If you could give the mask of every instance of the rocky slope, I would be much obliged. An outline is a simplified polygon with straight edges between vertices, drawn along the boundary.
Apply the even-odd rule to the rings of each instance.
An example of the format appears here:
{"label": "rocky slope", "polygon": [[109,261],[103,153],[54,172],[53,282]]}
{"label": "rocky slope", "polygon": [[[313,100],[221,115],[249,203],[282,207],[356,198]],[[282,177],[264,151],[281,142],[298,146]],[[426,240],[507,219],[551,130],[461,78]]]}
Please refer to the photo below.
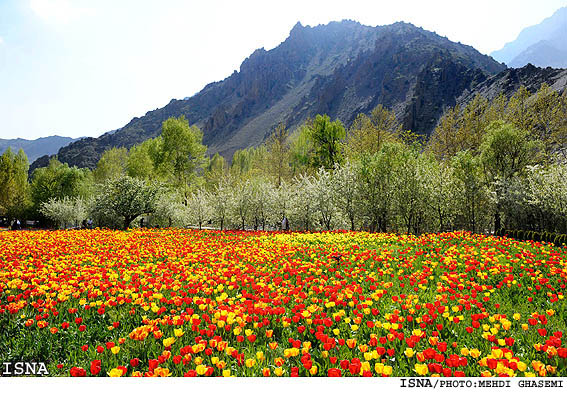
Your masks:
{"label": "rocky slope", "polygon": [[[303,26],[298,23],[284,42],[272,50],[258,49],[242,63],[240,70],[222,81],[209,84],[194,96],[181,100],[173,100],[166,106],[134,119],[121,129],[97,138],[86,138],[61,149],[57,155],[61,161],[82,167],[93,167],[104,150],[116,146],[129,147],[146,139],[159,135],[162,123],[167,117],[185,115],[190,123],[198,125],[204,132],[204,142],[209,148],[209,155],[217,152],[230,159],[235,150],[262,143],[280,121],[292,129],[319,113],[326,113],[341,120],[348,126],[359,112],[368,112],[378,104],[394,109],[406,128],[429,135],[445,108],[455,104],[456,98],[507,67],[471,47],[450,41],[433,33],[406,23],[397,23],[387,26],[369,27],[349,20],[313,27]],[[47,162],[47,156],[33,166]]]}
{"label": "rocky slope", "polygon": [[544,68],[536,67],[531,64],[518,69],[510,68],[498,74],[487,79],[471,90],[465,90],[462,95],[457,98],[457,103],[463,105],[470,101],[477,93],[491,101],[501,93],[503,93],[509,98],[522,85],[526,87],[531,93],[535,93],[543,83],[547,83],[553,90],[563,93],[567,87],[567,69],[555,69],[548,67]]}

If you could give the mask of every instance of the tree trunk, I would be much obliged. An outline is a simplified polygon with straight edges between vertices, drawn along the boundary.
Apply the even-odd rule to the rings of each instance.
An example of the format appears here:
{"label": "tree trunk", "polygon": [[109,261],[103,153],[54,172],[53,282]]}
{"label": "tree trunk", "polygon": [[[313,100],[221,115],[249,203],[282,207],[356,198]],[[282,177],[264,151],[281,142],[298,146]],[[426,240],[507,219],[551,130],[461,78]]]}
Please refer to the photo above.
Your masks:
{"label": "tree trunk", "polygon": [[499,232],[501,229],[501,216],[499,211],[497,211],[494,216],[494,228],[495,234]]}
{"label": "tree trunk", "polygon": [[124,230],[127,230],[129,227],[133,219],[134,218],[129,217],[125,217],[124,224]]}

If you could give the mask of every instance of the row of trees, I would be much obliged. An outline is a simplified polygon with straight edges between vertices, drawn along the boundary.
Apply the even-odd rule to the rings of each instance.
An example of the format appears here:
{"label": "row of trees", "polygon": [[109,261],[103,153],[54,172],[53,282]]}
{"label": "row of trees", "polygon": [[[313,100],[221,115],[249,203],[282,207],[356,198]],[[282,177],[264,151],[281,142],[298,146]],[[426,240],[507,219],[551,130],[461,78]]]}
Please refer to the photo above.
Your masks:
{"label": "row of trees", "polygon": [[47,218],[61,226],[75,225],[90,216],[96,225],[125,228],[139,224],[142,217],[148,226],[213,226],[218,228],[263,229],[279,228],[283,217],[287,217],[293,229],[364,229],[375,231],[421,232],[460,229],[483,232],[501,228],[559,231],[566,231],[565,212],[567,197],[564,157],[567,138],[567,95],[559,95],[544,84],[535,95],[522,88],[509,99],[501,95],[491,102],[478,96],[462,108],[457,107],[447,110],[429,141],[403,129],[393,112],[379,105],[368,115],[360,114],[347,131],[338,120],[318,115],[291,134],[281,123],[262,146],[236,151],[229,165],[218,153],[208,159],[200,130],[182,118],[170,118],[164,122],[161,135],[130,148],[115,148],[105,152],[94,170],[71,168],[55,160],[34,172],[28,185],[27,160],[22,151],[16,155],[8,151],[0,158],[0,213],[13,217],[24,215]]}

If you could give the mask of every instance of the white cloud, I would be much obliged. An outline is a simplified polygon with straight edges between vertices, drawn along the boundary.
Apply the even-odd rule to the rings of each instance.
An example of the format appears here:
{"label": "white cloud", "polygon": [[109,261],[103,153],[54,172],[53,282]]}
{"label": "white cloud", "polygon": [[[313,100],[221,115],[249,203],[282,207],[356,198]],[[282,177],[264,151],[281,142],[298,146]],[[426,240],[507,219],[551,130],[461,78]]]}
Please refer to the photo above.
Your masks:
{"label": "white cloud", "polygon": [[4,41],[2,37],[0,35],[0,45],[4,44]]}
{"label": "white cloud", "polygon": [[73,22],[86,15],[90,14],[92,10],[88,8],[78,6],[77,3],[69,0],[30,0],[30,7],[35,14],[47,22],[58,24],[66,24]]}

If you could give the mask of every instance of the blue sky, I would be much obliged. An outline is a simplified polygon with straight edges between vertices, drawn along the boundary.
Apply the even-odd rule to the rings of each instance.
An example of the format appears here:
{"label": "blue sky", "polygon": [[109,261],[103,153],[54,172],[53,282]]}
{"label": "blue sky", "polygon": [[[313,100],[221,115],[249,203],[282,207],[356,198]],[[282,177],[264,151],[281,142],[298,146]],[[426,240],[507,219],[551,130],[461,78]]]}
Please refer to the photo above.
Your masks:
{"label": "blue sky", "polygon": [[0,138],[36,138],[55,134],[74,137],[98,135],[123,126],[134,117],[165,105],[172,99],[193,95],[210,82],[223,79],[239,68],[242,61],[257,48],[271,49],[284,40],[297,20],[306,25],[323,24],[333,20],[352,19],[368,25],[381,25],[403,20],[474,47],[487,54],[514,39],[524,27],[538,23],[559,8],[567,5],[567,0],[497,0],[483,0],[463,2],[453,0],[321,1],[291,0],[272,4],[266,1],[234,1],[56,0],[0,0]]}

